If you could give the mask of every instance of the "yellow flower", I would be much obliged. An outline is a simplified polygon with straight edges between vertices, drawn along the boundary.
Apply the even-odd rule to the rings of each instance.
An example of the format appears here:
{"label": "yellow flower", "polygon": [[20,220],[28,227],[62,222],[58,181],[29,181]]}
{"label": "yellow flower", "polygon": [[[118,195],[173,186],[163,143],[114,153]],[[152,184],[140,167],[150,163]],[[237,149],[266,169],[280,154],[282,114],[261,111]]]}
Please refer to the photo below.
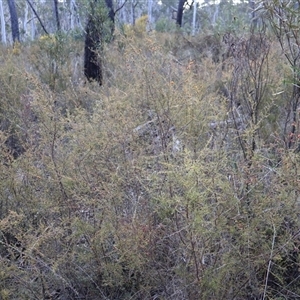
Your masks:
{"label": "yellow flower", "polygon": [[19,42],[15,42],[13,46],[13,47],[12,51],[13,55],[19,55],[21,52],[21,44]]}

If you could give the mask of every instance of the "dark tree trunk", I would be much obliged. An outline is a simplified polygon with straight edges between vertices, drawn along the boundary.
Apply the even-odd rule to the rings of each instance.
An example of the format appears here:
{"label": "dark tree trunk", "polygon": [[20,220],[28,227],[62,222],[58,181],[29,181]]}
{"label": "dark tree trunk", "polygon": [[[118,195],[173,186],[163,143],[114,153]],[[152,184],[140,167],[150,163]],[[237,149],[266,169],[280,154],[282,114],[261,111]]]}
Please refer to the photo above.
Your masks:
{"label": "dark tree trunk", "polygon": [[[103,37],[103,24],[100,23],[106,20],[98,20],[97,16],[94,15],[92,6],[92,11],[89,17],[88,22],[86,28],[85,47],[84,52],[84,73],[86,77],[89,81],[97,81],[102,86],[102,68],[101,59],[99,55],[101,51],[103,40],[109,40],[112,38],[107,39],[107,36]],[[115,13],[113,7],[113,0],[104,0],[108,10],[108,17],[111,23],[110,26],[111,30],[110,35],[113,36],[114,27],[114,23]],[[98,1],[96,0],[93,5]]]}
{"label": "dark tree trunk", "polygon": [[183,15],[184,5],[186,1],[187,0],[179,0],[177,12],[176,23],[180,28],[182,25],[182,21]]}
{"label": "dark tree trunk", "polygon": [[101,42],[101,38],[99,30],[96,25],[94,20],[92,16],[90,16],[86,27],[85,47],[84,52],[84,73],[86,77],[89,81],[96,80],[101,86],[102,82],[102,72],[101,61],[97,51]]}
{"label": "dark tree trunk", "polygon": [[111,0],[105,0],[107,8],[108,8],[108,16],[110,20],[112,23],[113,25],[114,23],[115,13],[113,7],[113,1]]}
{"label": "dark tree trunk", "polygon": [[108,37],[108,41],[112,39],[114,32],[115,15],[115,12],[113,8],[113,0],[105,0],[106,6],[108,10],[108,17],[110,21],[110,25],[109,23],[110,29],[110,35],[112,36]]}
{"label": "dark tree trunk", "polygon": [[57,31],[61,31],[59,30],[61,29],[59,16],[58,9],[58,0],[54,0],[54,9],[55,17],[56,21]]}
{"label": "dark tree trunk", "polygon": [[14,0],[8,0],[8,3],[11,20],[11,26],[13,42],[15,43],[17,40],[19,43],[20,39],[19,32],[18,18],[16,9],[15,2]]}

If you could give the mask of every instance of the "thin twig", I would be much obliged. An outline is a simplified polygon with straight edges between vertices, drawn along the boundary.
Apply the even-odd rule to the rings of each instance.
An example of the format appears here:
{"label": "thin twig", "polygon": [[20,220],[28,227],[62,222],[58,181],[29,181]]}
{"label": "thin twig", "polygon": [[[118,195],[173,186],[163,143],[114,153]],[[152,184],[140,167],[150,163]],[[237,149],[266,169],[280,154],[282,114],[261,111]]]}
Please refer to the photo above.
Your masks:
{"label": "thin twig", "polygon": [[276,233],[275,225],[273,223],[273,234],[272,245],[269,261],[267,271],[265,285],[263,297],[263,300],[266,298],[267,289],[268,285],[268,280],[271,268],[272,261],[274,248],[275,243]]}

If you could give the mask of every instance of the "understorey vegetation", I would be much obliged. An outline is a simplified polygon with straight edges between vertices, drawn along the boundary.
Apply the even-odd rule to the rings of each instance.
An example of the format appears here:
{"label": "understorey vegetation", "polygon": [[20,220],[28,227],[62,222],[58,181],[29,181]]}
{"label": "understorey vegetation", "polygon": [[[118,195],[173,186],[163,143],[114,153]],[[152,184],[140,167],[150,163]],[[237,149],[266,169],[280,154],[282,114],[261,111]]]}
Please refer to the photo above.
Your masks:
{"label": "understorey vegetation", "polygon": [[0,157],[0,299],[7,299],[210,299],[299,299],[300,188],[299,76],[297,31],[287,35],[287,28],[293,31],[291,15],[290,22],[263,25],[245,32],[207,33],[193,37],[177,32],[171,34],[127,29],[127,36],[115,30],[114,39],[101,47],[102,85],[84,79],[83,42],[65,34],[49,35],[16,49],[2,47],[0,57]]}

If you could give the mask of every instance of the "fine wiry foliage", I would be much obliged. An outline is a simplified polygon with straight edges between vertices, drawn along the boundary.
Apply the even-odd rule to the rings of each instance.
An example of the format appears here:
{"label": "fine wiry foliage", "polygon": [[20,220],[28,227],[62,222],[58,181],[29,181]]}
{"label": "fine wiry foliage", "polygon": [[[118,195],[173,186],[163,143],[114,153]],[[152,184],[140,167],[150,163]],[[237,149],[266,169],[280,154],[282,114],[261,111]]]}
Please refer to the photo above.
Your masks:
{"label": "fine wiry foliage", "polygon": [[299,155],[286,146],[284,94],[292,93],[293,86],[286,83],[289,68],[276,43],[266,32],[252,33],[241,36],[234,35],[187,38],[180,35],[172,36],[154,33],[123,36],[116,34],[114,41],[101,49],[103,68],[103,87],[93,83],[84,83],[80,49],[84,46],[64,36],[50,36],[21,49],[18,56],[5,49],[1,52],[0,167],[0,299],[284,299],[299,299],[299,215]]}

